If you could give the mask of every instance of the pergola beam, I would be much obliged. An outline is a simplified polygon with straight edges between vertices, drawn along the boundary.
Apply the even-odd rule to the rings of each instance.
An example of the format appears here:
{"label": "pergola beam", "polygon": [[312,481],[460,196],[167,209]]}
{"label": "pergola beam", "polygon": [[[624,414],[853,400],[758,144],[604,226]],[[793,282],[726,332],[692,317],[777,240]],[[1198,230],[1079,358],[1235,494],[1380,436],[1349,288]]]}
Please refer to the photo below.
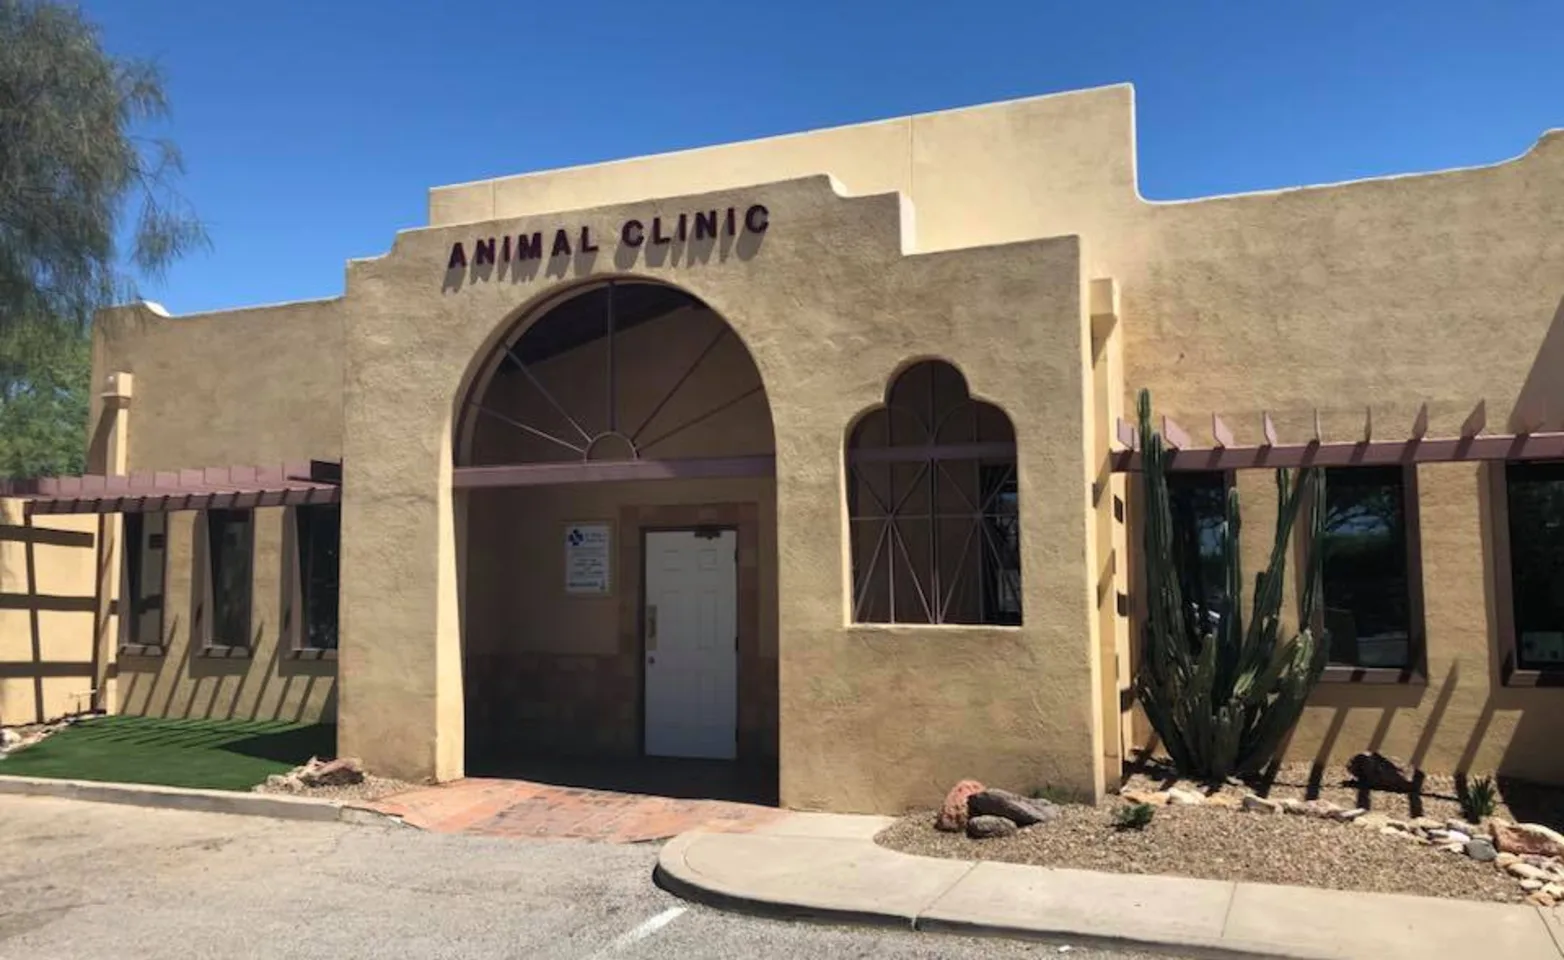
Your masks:
{"label": "pergola beam", "polygon": [[[1191,448],[1188,435],[1168,417],[1163,417],[1163,431],[1169,469],[1184,471],[1222,471],[1263,468],[1336,467],[1426,463],[1564,459],[1564,432],[1539,432],[1544,418],[1534,413],[1515,415],[1516,434],[1482,436],[1486,420],[1486,402],[1479,401],[1454,438],[1428,438],[1429,415],[1427,402],[1420,405],[1405,440],[1375,439],[1373,408],[1365,408],[1361,440],[1328,443],[1324,437],[1319,409],[1313,411],[1313,439],[1304,443],[1282,443],[1270,412],[1261,412],[1262,443],[1240,447],[1220,415],[1211,414],[1213,448]],[[1140,439],[1134,426],[1120,418],[1115,427],[1120,448],[1112,454],[1112,468],[1116,473],[1141,469]]]}
{"label": "pergola beam", "polygon": [[649,459],[616,461],[583,461],[460,467],[453,470],[453,486],[457,489],[474,489],[563,485],[583,483],[641,481],[651,480],[768,477],[775,475],[775,459],[771,454],[722,458]]}
{"label": "pergola beam", "polygon": [[[1421,463],[1564,459],[1564,433],[1537,433],[1529,434],[1430,439],[1413,438],[1403,441],[1371,441],[1352,443],[1314,443],[1252,447],[1169,450],[1166,458],[1170,469],[1183,471],[1228,470],[1275,468],[1399,465]],[[1113,469],[1117,472],[1140,470],[1140,451],[1120,450],[1113,454]]]}

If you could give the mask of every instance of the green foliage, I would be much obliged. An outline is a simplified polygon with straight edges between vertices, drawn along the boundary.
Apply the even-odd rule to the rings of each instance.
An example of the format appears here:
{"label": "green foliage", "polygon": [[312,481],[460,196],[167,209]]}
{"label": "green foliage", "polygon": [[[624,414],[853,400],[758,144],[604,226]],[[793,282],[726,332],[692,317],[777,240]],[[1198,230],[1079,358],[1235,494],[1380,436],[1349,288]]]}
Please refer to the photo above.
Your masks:
{"label": "green foliage", "polygon": [[71,327],[36,323],[22,323],[0,329],[0,478],[78,474],[84,471],[89,404],[90,344],[87,333]]}
{"label": "green foliage", "polygon": [[[204,232],[169,186],[182,170],[179,153],[170,142],[140,138],[134,128],[166,117],[167,103],[158,73],[150,63],[113,58],[102,49],[96,31],[74,7],[46,0],[0,0],[0,330],[28,321],[85,329],[95,308],[136,295],[124,266],[154,277],[182,254],[205,242]],[[119,250],[119,238],[128,238],[128,249]]]}
{"label": "green foliage", "polygon": [[[1228,490],[1221,540],[1222,600],[1215,620],[1192,616],[1182,594],[1168,492],[1166,453],[1161,436],[1152,427],[1150,393],[1141,391],[1138,410],[1142,451],[1145,565],[1148,596],[1142,663],[1136,680],[1137,696],[1176,768],[1184,774],[1214,781],[1261,770],[1296,723],[1328,660],[1328,645],[1309,625],[1319,623],[1322,573],[1319,545],[1325,516],[1324,479],[1317,469],[1302,470],[1295,482],[1291,471],[1277,470],[1277,524],[1268,565],[1254,580],[1247,625],[1241,609],[1243,574],[1239,550],[1240,522],[1237,490]],[[1289,537],[1306,499],[1311,530],[1300,614],[1305,627],[1289,638],[1279,637]]]}
{"label": "green foliage", "polygon": [[1147,803],[1137,803],[1117,807],[1112,814],[1114,826],[1121,830],[1140,830],[1151,824],[1155,814],[1155,808]]}
{"label": "green foliage", "polygon": [[1496,787],[1491,777],[1479,777],[1468,782],[1461,791],[1459,798],[1464,818],[1471,823],[1478,823],[1494,814],[1497,808],[1498,799]]}

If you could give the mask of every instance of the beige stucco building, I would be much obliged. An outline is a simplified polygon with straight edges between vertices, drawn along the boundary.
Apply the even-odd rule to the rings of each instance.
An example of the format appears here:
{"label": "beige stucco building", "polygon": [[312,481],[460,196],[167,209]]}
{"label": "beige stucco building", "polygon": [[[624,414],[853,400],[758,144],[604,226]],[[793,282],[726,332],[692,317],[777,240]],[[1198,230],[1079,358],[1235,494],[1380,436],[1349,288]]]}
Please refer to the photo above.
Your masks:
{"label": "beige stucco building", "polygon": [[[1550,540],[1508,514],[1547,507],[1564,407],[1564,134],[1548,134],[1523,156],[1489,167],[1175,203],[1149,203],[1138,195],[1132,89],[1118,86],[431,190],[428,224],[398,233],[386,254],[349,262],[340,298],[177,317],[145,304],[103,314],[95,336],[94,471],[127,479],[47,491],[6,528],[19,543],[27,526],[92,530],[123,574],[97,582],[75,556],[84,672],[32,677],[38,615],[0,622],[0,717],[57,709],[85,688],[124,713],[336,720],[340,751],[392,776],[453,778],[485,759],[538,752],[725,759],[773,770],[784,806],[886,812],[935,802],[955,778],[1096,796],[1116,786],[1122,759],[1146,735],[1129,702],[1137,603],[1134,484],[1120,471],[1118,422],[1140,387],[1193,435],[1181,464],[1201,490],[1238,484],[1250,558],[1266,551],[1272,483],[1264,464],[1337,450],[1343,516],[1326,581],[1335,663],[1287,748],[1289,758],[1335,763],[1366,747],[1398,754],[1431,771],[1487,771],[1564,782],[1564,757],[1545,746],[1563,717],[1564,617],[1552,624]],[[5,577],[26,564],[0,550]]]}

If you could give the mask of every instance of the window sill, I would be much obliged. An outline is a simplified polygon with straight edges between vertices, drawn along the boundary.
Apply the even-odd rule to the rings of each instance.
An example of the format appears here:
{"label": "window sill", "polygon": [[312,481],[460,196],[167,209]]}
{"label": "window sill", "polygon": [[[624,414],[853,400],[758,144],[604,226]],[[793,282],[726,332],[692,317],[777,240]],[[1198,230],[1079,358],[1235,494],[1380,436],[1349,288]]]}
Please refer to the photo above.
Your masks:
{"label": "window sill", "polygon": [[334,649],[302,648],[294,648],[289,655],[289,659],[303,661],[336,661],[338,657],[338,651]]}
{"label": "window sill", "polygon": [[1427,679],[1425,674],[1415,669],[1353,667],[1342,665],[1328,665],[1321,677],[1321,683],[1372,684],[1380,684],[1414,686],[1427,686]]}
{"label": "window sill", "polygon": [[1564,687],[1564,669],[1525,669],[1517,668],[1508,671],[1504,678],[1504,686],[1520,688],[1551,688]]}
{"label": "window sill", "polygon": [[212,659],[251,659],[252,651],[247,647],[237,646],[209,645],[202,648],[199,654],[202,657]]}
{"label": "window sill", "polygon": [[123,644],[117,650],[117,655],[123,657],[138,657],[153,658],[162,657],[166,654],[161,646],[132,644]]}

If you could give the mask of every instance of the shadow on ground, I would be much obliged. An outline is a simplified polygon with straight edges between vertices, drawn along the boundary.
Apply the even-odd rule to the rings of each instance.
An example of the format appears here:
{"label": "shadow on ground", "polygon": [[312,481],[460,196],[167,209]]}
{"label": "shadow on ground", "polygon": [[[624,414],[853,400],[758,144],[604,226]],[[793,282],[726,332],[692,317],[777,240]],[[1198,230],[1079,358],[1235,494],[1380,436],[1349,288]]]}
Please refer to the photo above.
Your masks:
{"label": "shadow on ground", "polygon": [[686,799],[722,800],[775,806],[779,799],[775,764],[747,764],[736,762],[643,757],[589,758],[554,755],[509,753],[469,756],[466,776],[517,779],[559,786]]}

